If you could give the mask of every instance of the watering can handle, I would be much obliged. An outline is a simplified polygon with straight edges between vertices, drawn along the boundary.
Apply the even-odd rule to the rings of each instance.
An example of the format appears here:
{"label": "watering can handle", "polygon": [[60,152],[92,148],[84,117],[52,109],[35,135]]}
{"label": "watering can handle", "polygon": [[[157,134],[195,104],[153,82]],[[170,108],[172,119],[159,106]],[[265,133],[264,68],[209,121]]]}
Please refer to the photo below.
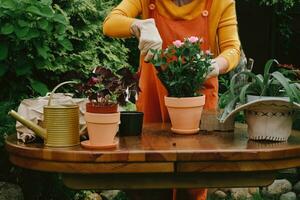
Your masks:
{"label": "watering can handle", "polygon": [[66,81],[64,82],[63,82],[57,85],[51,92],[48,102],[48,106],[52,105],[51,104],[51,101],[56,90],[60,87],[67,84],[75,84],[79,82],[75,81]]}

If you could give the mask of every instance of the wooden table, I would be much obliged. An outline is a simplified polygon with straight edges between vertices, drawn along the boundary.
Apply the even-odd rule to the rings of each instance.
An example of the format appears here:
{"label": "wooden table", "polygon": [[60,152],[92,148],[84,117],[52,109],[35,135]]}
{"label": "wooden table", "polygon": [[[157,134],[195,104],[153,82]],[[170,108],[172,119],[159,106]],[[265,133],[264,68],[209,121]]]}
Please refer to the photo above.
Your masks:
{"label": "wooden table", "polygon": [[102,189],[163,188],[233,187],[263,186],[272,183],[278,170],[300,166],[300,132],[294,131],[287,142],[275,143],[248,141],[245,126],[239,125],[234,132],[201,132],[200,134],[188,136],[176,135],[170,132],[169,124],[149,124],[144,126],[143,134],[139,137],[120,137],[118,148],[111,150],[87,150],[79,146],[67,148],[52,148],[46,147],[42,144],[23,144],[18,142],[15,135],[10,136],[6,141],[6,147],[9,153],[11,162],[16,165],[28,169],[62,173],[65,184],[70,188],[83,189],[101,188]]}

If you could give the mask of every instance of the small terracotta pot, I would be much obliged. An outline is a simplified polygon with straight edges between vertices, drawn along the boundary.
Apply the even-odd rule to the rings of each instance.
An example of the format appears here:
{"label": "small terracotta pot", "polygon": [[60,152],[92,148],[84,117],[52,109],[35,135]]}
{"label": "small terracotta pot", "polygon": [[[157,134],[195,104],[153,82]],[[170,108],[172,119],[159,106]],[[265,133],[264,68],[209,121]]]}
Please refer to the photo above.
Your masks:
{"label": "small terracotta pot", "polygon": [[170,117],[172,126],[171,130],[175,133],[182,134],[193,134],[198,133],[200,129],[199,128],[201,118],[203,107],[205,103],[205,96],[203,95],[204,96],[194,97],[183,98],[169,97],[165,97],[165,104],[168,110]]}
{"label": "small terracotta pot", "polygon": [[89,102],[90,103],[86,103],[86,112],[93,113],[116,113],[118,109],[118,104],[115,104],[103,105],[99,103],[95,103]]}
{"label": "small terracotta pot", "polygon": [[107,146],[113,144],[115,136],[118,130],[118,128],[120,121],[120,113],[103,114],[86,112],[85,115],[85,120],[86,120],[90,144],[94,146]]}

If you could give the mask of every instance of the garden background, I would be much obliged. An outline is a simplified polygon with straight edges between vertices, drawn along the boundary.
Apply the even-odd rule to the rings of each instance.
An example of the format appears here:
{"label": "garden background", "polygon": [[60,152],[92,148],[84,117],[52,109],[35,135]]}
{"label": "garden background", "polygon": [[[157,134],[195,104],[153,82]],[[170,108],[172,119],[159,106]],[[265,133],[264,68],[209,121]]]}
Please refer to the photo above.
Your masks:
{"label": "garden background", "polygon": [[[121,0],[0,0],[0,130],[0,181],[16,183],[22,187],[26,199],[73,199],[75,191],[65,189],[61,182],[59,175],[55,174],[35,172],[14,167],[9,163],[7,154],[4,148],[4,141],[6,136],[15,131],[15,121],[6,115],[11,108],[16,109],[22,99],[44,95],[57,84],[67,80],[84,78],[93,67],[101,65],[114,69],[127,66],[133,70],[137,70],[139,53],[137,47],[137,41],[133,38],[122,40],[105,37],[102,33],[102,24],[105,17],[112,7],[118,4]],[[255,58],[254,72],[262,72],[265,61],[271,58],[276,58],[281,63],[300,66],[299,54],[300,50],[300,5],[299,0],[236,0],[239,25],[239,31],[242,44],[247,57]]]}

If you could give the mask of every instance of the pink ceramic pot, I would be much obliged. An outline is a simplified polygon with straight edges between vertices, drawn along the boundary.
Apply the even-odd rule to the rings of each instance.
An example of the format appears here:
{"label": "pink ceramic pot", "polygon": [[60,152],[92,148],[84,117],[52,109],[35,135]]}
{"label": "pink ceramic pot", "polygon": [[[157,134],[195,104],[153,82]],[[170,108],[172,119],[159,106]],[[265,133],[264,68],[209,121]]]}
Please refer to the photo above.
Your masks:
{"label": "pink ceramic pot", "polygon": [[85,120],[86,120],[90,144],[94,146],[108,146],[113,144],[116,133],[117,133],[120,121],[120,113],[112,113],[106,114],[92,113],[86,112],[85,115]]}
{"label": "pink ceramic pot", "polygon": [[169,97],[165,97],[165,104],[168,110],[170,117],[172,126],[171,130],[175,133],[182,134],[194,134],[199,132],[199,127],[202,113],[203,107],[205,103],[205,96],[203,95],[204,96],[194,97],[183,98]]}

